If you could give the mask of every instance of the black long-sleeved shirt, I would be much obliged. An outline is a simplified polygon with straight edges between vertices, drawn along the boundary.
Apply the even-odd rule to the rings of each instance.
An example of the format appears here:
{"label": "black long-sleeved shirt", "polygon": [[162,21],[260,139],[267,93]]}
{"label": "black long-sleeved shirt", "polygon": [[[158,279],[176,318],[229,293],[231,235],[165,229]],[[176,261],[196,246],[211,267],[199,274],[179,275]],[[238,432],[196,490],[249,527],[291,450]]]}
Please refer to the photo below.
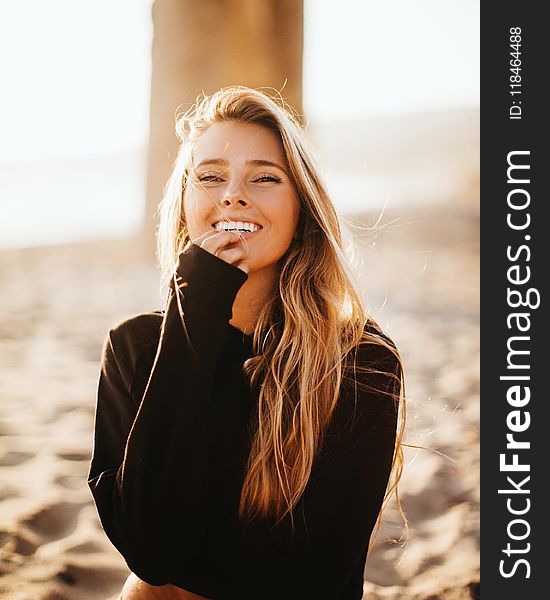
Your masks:
{"label": "black long-sleeved shirt", "polygon": [[[242,371],[243,362],[252,355],[252,338],[231,325],[233,299],[249,275],[194,244],[179,256],[177,274],[188,284],[178,292],[183,314],[181,318],[173,287],[167,310],[139,314],[126,319],[111,329],[104,344],[96,408],[93,455],[88,480],[104,530],[131,570],[151,585],[170,583],[214,600],[237,599],[359,600],[362,596],[363,574],[369,540],[386,490],[395,443],[397,406],[389,395],[343,385],[323,449],[315,463],[305,491],[293,513],[296,530],[292,535],[289,514],[277,528],[256,522],[245,524],[236,516],[251,438],[249,423],[256,397]],[[358,361],[386,372],[398,373],[398,362],[387,348],[364,344],[357,350]],[[382,374],[356,375],[374,389],[398,391],[392,378]]]}

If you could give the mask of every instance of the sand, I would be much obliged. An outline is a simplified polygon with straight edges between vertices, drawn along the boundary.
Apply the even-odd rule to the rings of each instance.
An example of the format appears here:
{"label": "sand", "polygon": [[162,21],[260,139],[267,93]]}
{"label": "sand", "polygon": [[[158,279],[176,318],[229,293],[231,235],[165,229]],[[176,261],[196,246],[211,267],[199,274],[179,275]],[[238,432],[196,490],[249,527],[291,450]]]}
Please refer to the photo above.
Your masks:
{"label": "sand", "polygon": [[[156,265],[143,260],[139,240],[123,239],[64,246],[0,251],[1,309],[0,344],[0,596],[12,600],[116,600],[129,570],[103,533],[86,482],[92,442],[93,419],[101,345],[110,326],[128,315],[161,307]],[[411,529],[406,544],[385,541],[400,536],[402,524],[394,507],[387,508],[385,524],[367,563],[364,599],[461,599],[477,597],[479,577],[479,396],[478,216],[470,204],[453,204],[385,215],[383,228],[362,237],[365,259],[360,273],[373,314],[399,346],[406,368],[408,400],[408,444],[429,447],[433,450],[408,448],[406,469],[400,489]]]}

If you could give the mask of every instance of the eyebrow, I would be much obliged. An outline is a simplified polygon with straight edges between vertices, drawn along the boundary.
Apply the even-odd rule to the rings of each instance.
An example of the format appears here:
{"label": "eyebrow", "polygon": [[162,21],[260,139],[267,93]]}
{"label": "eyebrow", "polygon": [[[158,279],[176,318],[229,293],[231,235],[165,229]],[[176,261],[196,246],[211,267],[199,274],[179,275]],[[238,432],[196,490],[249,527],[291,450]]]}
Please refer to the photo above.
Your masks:
{"label": "eyebrow", "polygon": [[[246,161],[245,165],[264,166],[270,166],[275,167],[286,173],[286,171],[283,167],[278,164],[268,160],[262,159],[256,159],[252,160]],[[215,158],[211,159],[207,159],[200,162],[195,168],[198,168],[202,166],[213,164],[220,164],[227,165],[229,164],[227,160],[219,158]]]}

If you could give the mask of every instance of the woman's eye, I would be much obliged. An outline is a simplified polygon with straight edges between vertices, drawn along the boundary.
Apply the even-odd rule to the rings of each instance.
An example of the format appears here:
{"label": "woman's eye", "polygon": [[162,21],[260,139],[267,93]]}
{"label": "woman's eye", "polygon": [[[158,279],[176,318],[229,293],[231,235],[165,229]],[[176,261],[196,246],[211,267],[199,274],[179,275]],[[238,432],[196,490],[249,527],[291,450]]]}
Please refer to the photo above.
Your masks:
{"label": "woman's eye", "polygon": [[280,183],[281,179],[277,177],[270,174],[263,174],[258,177],[258,178],[253,181],[256,182],[271,182]]}
{"label": "woman's eye", "polygon": [[222,181],[221,180],[220,176],[209,174],[204,174],[206,175],[201,175],[198,177],[199,181],[204,182]]}

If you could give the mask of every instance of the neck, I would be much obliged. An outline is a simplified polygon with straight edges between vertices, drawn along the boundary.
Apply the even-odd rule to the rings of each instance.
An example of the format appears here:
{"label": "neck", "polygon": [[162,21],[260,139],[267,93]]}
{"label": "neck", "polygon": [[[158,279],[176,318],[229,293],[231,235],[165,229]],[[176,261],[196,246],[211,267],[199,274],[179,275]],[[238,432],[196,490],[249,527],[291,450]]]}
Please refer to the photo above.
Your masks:
{"label": "neck", "polygon": [[232,311],[232,316],[230,324],[247,334],[252,332],[256,323],[259,314],[266,302],[270,294],[273,285],[275,274],[275,269],[273,265],[271,267],[257,271],[248,274],[248,278],[239,290],[234,301]]}

